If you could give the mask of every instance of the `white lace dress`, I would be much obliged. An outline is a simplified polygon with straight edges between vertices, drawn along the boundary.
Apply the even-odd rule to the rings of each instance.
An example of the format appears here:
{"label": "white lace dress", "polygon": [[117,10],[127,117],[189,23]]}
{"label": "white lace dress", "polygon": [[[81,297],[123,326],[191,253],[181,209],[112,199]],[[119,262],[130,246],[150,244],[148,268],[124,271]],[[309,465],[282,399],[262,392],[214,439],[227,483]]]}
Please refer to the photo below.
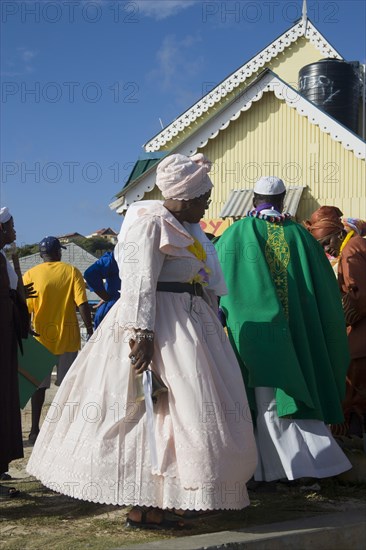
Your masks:
{"label": "white lace dress", "polygon": [[[249,504],[245,483],[252,476],[256,466],[257,456],[250,415],[241,374],[233,351],[211,305],[210,290],[203,299],[185,293],[155,292],[157,281],[188,282],[204,265],[186,247],[194,242],[189,232],[162,205],[158,204],[141,211],[119,245],[122,282],[121,298],[110,311],[77,358],[60,387],[43,424],[26,470],[45,485],[61,493],[88,501],[124,505],[139,505],[196,510],[225,509],[241,509]],[[155,346],[152,369],[160,375],[169,391],[159,397],[154,407],[154,434],[157,451],[157,467],[152,469],[145,403],[136,404],[136,381],[129,362],[129,331],[132,327],[155,330]]]}

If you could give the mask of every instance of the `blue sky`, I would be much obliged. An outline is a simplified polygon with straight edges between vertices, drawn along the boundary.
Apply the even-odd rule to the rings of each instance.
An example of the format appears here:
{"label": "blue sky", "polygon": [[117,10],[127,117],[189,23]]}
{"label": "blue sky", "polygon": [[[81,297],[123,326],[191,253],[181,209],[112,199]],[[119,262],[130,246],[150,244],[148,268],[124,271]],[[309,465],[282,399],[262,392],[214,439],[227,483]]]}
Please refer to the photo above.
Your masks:
{"label": "blue sky", "polygon": [[[59,235],[75,231],[87,235],[105,226],[119,230],[121,218],[107,207],[128,176],[145,143],[170,122],[289,27],[301,16],[302,0],[217,1],[185,0],[139,0],[125,1],[92,0],[1,1],[1,173],[0,204],[8,206],[14,214],[18,245],[37,242],[47,234]],[[345,59],[365,62],[366,52],[365,35],[366,13],[365,0],[307,1],[308,17]]]}

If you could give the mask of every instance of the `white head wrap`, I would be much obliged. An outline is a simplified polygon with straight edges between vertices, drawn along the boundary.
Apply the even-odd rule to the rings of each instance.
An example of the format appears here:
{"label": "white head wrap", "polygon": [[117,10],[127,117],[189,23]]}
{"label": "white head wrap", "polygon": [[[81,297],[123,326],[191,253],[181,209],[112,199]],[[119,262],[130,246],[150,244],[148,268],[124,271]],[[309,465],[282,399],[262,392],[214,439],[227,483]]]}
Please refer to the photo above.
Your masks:
{"label": "white head wrap", "polygon": [[157,170],[156,184],[161,191],[165,199],[186,200],[192,199],[200,196],[208,192],[213,186],[211,179],[207,175],[211,168],[211,162],[200,153],[190,157],[180,154],[173,154],[163,159],[158,165]]}
{"label": "white head wrap", "polygon": [[0,223],[5,223],[9,221],[12,217],[12,216],[8,208],[9,207],[3,207],[1,208],[0,209]]}

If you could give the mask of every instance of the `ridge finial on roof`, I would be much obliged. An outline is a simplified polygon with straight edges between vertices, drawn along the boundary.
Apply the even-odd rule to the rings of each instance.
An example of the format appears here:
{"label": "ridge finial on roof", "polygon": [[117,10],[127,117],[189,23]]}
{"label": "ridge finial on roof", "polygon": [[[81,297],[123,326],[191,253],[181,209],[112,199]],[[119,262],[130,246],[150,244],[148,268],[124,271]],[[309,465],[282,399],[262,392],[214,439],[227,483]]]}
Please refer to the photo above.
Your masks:
{"label": "ridge finial on roof", "polygon": [[303,0],[302,13],[302,21],[304,25],[304,36],[306,36],[308,20],[307,11],[307,0]]}
{"label": "ridge finial on roof", "polygon": [[308,18],[307,15],[307,0],[303,0],[302,13],[302,18],[303,22],[306,22]]}

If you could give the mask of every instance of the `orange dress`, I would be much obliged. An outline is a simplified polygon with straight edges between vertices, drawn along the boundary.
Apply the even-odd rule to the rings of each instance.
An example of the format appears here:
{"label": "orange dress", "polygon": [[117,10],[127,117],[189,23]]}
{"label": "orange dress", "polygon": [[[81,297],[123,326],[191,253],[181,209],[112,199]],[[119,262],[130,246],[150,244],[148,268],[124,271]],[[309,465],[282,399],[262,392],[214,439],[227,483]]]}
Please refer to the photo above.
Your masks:
{"label": "orange dress", "polygon": [[351,359],[347,375],[347,384],[346,397],[344,403],[345,420],[349,423],[352,412],[359,418],[359,423],[363,424],[363,431],[365,431],[366,399],[366,240],[358,235],[354,235],[346,245],[341,255],[338,266],[338,283],[343,296],[345,307],[346,320],[348,325],[347,329]]}

